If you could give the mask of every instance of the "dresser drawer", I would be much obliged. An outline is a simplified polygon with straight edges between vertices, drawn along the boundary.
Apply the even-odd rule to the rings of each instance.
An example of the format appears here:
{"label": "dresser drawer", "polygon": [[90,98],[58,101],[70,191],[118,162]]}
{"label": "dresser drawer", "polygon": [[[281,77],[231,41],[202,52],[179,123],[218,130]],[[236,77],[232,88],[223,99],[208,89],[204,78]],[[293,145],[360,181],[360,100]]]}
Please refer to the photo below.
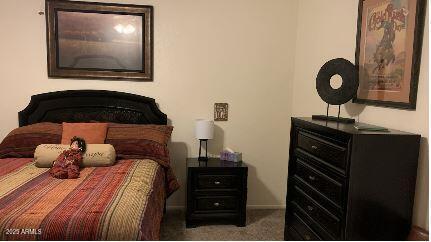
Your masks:
{"label": "dresser drawer", "polygon": [[293,202],[295,203],[304,211],[323,228],[335,238],[339,238],[341,231],[341,223],[339,218],[332,214],[320,204],[314,200],[303,191],[298,186],[294,186],[293,198]]}
{"label": "dresser drawer", "polygon": [[303,240],[311,240],[315,241],[317,240],[321,240],[321,239],[307,224],[304,220],[302,216],[297,212],[299,211],[294,209],[291,214],[291,216],[289,219],[289,226],[295,230],[299,235],[302,239]]}
{"label": "dresser drawer", "polygon": [[197,189],[236,189],[237,187],[238,176],[234,174],[197,174]]}
{"label": "dresser drawer", "polygon": [[283,240],[292,241],[299,241],[303,240],[303,239],[299,233],[292,227],[286,225],[284,229],[285,229],[285,239]]}
{"label": "dresser drawer", "polygon": [[324,174],[315,168],[307,164],[299,159],[296,159],[296,168],[294,176],[295,177],[311,187],[336,204],[341,207],[343,199],[342,200],[343,192],[343,185],[339,182],[335,180]]}
{"label": "dresser drawer", "polygon": [[234,211],[238,209],[238,198],[235,196],[214,196],[212,197],[196,197],[196,211],[207,211],[212,210],[210,211],[229,210]]}
{"label": "dresser drawer", "polygon": [[346,166],[346,161],[347,149],[322,138],[313,135],[305,132],[299,131],[298,134],[297,143],[298,147],[317,157],[322,159],[328,163],[340,169],[345,170]]}

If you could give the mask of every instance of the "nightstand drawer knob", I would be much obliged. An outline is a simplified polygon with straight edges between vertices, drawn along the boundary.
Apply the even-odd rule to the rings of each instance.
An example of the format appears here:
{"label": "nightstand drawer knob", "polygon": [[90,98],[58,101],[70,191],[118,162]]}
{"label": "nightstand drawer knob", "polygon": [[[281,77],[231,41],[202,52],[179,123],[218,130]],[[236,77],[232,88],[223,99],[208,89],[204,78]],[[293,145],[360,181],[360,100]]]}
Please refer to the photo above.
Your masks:
{"label": "nightstand drawer knob", "polygon": [[222,183],[219,181],[215,181],[214,184],[216,185],[220,185]]}
{"label": "nightstand drawer knob", "polygon": [[215,207],[221,206],[219,205],[221,204],[217,202],[213,204]]}
{"label": "nightstand drawer knob", "polygon": [[313,145],[310,147],[315,150],[319,149],[318,148],[317,146]]}
{"label": "nightstand drawer knob", "polygon": [[314,207],[309,205],[308,204],[307,208],[309,211],[313,211],[314,209]]}
{"label": "nightstand drawer knob", "polygon": [[310,175],[309,177],[308,175],[309,180],[314,181],[316,180],[315,176]]}

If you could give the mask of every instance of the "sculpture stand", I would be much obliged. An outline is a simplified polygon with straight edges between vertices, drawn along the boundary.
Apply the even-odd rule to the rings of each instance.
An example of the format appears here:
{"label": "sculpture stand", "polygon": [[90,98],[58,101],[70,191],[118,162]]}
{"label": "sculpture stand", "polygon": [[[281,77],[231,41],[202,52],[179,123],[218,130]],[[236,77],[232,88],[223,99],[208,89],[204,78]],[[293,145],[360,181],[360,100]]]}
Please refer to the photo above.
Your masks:
{"label": "sculpture stand", "polygon": [[338,113],[337,117],[331,116],[329,116],[329,104],[327,104],[327,107],[326,116],[324,115],[312,115],[312,119],[315,120],[332,121],[340,123],[355,123],[355,119],[347,118],[340,117],[340,106],[342,105],[338,105]]}

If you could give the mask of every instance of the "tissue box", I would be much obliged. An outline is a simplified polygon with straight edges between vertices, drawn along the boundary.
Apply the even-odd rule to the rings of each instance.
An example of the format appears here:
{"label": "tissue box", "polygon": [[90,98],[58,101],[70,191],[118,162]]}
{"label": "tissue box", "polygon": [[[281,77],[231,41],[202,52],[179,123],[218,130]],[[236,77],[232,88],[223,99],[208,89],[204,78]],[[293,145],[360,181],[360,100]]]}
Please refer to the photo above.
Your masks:
{"label": "tissue box", "polygon": [[242,161],[242,153],[238,152],[234,152],[234,153],[226,151],[222,151],[220,154],[220,159],[222,160],[234,162],[238,162]]}

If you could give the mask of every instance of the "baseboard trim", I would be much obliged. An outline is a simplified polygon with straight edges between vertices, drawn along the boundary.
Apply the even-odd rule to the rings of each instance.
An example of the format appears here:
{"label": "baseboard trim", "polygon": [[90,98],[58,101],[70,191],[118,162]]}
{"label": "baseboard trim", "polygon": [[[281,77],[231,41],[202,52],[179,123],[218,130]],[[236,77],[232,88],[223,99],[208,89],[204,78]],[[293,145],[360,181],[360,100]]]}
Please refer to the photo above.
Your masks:
{"label": "baseboard trim", "polygon": [[171,205],[167,205],[166,208],[168,210],[185,210],[185,206]]}
{"label": "baseboard trim", "polygon": [[247,205],[247,209],[285,209],[286,207],[286,205]]}
{"label": "baseboard trim", "polygon": [[[286,207],[286,205],[247,205],[247,209],[257,209],[255,210],[262,209],[285,209]],[[177,205],[167,205],[167,210],[185,210],[185,206]]]}

